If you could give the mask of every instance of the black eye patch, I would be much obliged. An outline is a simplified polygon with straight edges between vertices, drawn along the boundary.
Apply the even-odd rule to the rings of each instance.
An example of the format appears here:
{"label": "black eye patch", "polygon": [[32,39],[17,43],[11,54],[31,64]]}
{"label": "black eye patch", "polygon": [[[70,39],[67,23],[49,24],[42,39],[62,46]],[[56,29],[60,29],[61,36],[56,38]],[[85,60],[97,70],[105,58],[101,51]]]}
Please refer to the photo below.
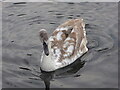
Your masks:
{"label": "black eye patch", "polygon": [[45,55],[47,55],[48,57],[49,53],[48,46],[44,41],[43,43],[43,47]]}

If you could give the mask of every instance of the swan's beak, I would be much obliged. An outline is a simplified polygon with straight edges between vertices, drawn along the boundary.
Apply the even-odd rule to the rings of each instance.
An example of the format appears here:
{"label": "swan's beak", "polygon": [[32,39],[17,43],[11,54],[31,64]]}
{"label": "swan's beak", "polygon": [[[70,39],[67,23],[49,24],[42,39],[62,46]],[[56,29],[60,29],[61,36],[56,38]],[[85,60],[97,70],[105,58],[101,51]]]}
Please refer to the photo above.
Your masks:
{"label": "swan's beak", "polygon": [[49,56],[47,55],[49,55],[48,45],[45,43],[47,42],[43,42],[43,47],[45,55]]}

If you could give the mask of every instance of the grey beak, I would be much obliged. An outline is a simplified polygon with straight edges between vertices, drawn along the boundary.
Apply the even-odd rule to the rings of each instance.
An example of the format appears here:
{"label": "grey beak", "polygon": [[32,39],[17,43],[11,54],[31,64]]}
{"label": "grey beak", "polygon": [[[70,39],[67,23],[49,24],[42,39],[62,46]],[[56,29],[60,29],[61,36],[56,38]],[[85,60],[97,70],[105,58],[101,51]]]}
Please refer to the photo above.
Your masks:
{"label": "grey beak", "polygon": [[48,46],[45,41],[44,43],[43,41],[43,46],[45,55],[47,55],[48,57],[49,53]]}

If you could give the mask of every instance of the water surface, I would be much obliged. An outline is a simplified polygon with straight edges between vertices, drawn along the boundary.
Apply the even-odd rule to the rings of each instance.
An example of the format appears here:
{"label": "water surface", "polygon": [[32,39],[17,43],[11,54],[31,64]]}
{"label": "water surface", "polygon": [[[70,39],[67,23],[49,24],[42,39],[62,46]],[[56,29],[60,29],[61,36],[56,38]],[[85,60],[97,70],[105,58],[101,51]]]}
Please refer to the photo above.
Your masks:
{"label": "water surface", "polygon": [[[3,20],[2,41],[3,45],[2,46],[2,51],[3,71],[2,69],[3,78],[2,82],[4,88],[44,88],[45,84],[50,85],[51,88],[117,88],[118,86],[118,29],[118,24],[117,3],[108,3],[110,2],[99,3],[101,2],[93,3],[84,2],[80,3],[33,3],[28,2],[16,3],[12,3],[3,2],[3,17],[2,22]],[[88,41],[88,45],[89,51],[76,61],[76,62],[69,66],[51,73],[40,72],[40,60],[42,52],[42,44],[40,43],[38,33],[41,28],[45,28],[48,32],[50,36],[56,27],[65,21],[69,19],[79,18],[79,16],[83,18],[86,24],[86,29]]]}

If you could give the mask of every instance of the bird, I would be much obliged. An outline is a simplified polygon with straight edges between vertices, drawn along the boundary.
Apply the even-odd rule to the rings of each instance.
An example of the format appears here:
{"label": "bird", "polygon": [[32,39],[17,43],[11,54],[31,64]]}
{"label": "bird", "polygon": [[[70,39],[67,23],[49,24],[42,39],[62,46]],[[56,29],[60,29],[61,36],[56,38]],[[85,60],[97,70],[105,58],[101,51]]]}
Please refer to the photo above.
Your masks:
{"label": "bird", "polygon": [[57,27],[53,32],[49,38],[48,35],[48,34],[46,29],[41,29],[39,32],[39,36],[40,40],[43,45],[43,50],[40,62],[40,66],[41,70],[48,72],[54,71],[58,69],[62,68],[71,64],[77,59],[82,56],[82,55],[88,51],[87,44],[88,43],[86,35],[85,24],[82,18],[78,18],[76,19],[70,19],[66,21],[62,24]]}

